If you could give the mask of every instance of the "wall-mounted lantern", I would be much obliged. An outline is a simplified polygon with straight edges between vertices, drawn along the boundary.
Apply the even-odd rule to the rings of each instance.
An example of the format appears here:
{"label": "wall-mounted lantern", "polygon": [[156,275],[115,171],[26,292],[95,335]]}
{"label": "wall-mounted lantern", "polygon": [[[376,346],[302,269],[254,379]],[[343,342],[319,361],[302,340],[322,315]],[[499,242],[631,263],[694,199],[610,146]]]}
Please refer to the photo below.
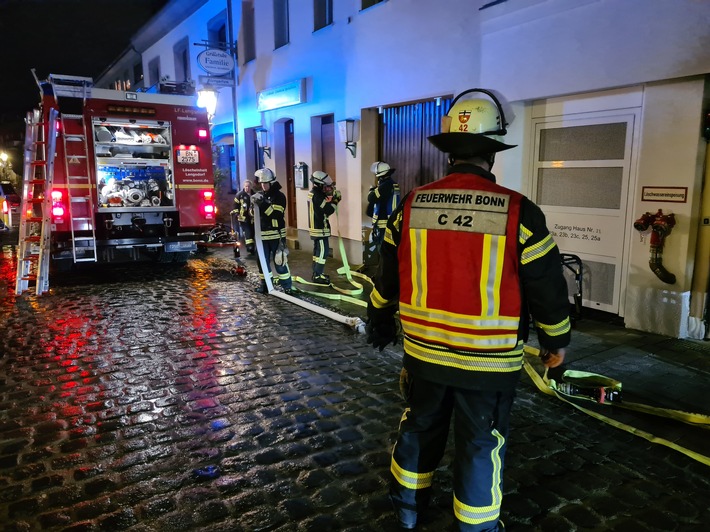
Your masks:
{"label": "wall-mounted lantern", "polygon": [[268,129],[261,127],[255,129],[255,133],[258,147],[263,154],[267,156],[271,159],[271,148],[269,144],[268,137]]}
{"label": "wall-mounted lantern", "polygon": [[356,147],[359,136],[359,121],[352,119],[347,119],[336,122],[338,123],[340,141],[344,143],[346,148],[354,158],[356,155]]}
{"label": "wall-mounted lantern", "polygon": [[216,111],[218,94],[218,90],[210,85],[206,85],[196,92],[198,92],[197,106],[205,109],[208,115],[208,118],[211,123]]}

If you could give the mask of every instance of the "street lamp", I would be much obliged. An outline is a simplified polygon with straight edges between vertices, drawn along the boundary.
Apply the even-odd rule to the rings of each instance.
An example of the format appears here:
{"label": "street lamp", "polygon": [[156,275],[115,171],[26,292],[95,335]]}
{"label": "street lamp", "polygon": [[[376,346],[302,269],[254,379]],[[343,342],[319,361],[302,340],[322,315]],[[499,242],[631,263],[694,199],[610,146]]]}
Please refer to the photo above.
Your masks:
{"label": "street lamp", "polygon": [[208,115],[208,118],[211,123],[216,111],[218,92],[215,88],[210,85],[204,85],[198,92],[197,106],[205,109]]}
{"label": "street lamp", "polygon": [[0,151],[0,179],[5,180],[7,179],[7,174],[10,169],[11,171],[11,164],[9,161],[9,156],[5,151]]}

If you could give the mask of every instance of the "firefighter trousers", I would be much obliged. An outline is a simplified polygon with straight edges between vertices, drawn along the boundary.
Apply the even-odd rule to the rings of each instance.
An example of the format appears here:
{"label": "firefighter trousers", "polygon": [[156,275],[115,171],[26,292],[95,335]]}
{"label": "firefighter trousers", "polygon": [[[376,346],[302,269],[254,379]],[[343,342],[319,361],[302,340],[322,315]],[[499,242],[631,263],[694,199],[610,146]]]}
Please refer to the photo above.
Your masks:
{"label": "firefighter trousers", "polygon": [[246,221],[240,221],[239,224],[245,244],[246,249],[248,253],[255,253],[254,227],[253,223]]}
{"label": "firefighter trousers", "polygon": [[313,258],[313,275],[323,275],[327,258],[330,252],[329,241],[329,237],[312,237],[314,245]]}
{"label": "firefighter trousers", "polygon": [[462,389],[436,383],[410,376],[409,404],[402,417],[397,441],[393,450],[391,464],[392,480],[390,494],[394,505],[400,513],[404,511],[414,519],[424,511],[429,501],[434,473],[445,451],[452,414],[454,418],[454,433],[455,449],[453,469],[454,477],[454,513],[460,531],[472,532],[497,531],[502,499],[502,480],[510,413],[515,391],[502,392]]}
{"label": "firefighter trousers", "polygon": [[[266,263],[269,268],[273,262],[277,274],[280,286],[285,290],[290,290],[292,287],[292,280],[290,270],[287,263],[282,265],[279,265],[274,262],[274,258],[279,246],[281,239],[276,239],[270,240],[262,240],[262,245]],[[258,270],[262,288],[266,288],[265,276],[262,270],[261,261],[257,261]],[[271,272],[266,273],[271,277]]]}

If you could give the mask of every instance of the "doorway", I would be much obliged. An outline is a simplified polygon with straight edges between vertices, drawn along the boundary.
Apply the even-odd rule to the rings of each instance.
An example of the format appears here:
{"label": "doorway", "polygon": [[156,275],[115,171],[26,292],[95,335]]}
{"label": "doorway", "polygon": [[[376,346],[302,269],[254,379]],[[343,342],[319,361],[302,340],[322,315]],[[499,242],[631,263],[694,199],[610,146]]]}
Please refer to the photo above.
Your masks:
{"label": "doorway", "polygon": [[[619,315],[625,278],[622,274],[628,262],[628,228],[633,221],[628,209],[630,184],[632,171],[632,148],[638,117],[634,111],[626,110],[618,114],[600,113],[587,113],[570,117],[543,118],[533,121],[534,137],[532,184],[533,198],[545,213],[548,227],[561,252],[578,255],[583,263],[582,293],[584,306]],[[572,280],[566,271],[571,290]]]}
{"label": "doorway", "polygon": [[442,97],[424,101],[383,108],[380,113],[379,128],[379,158],[397,170],[394,177],[399,184],[402,197],[416,187],[435,181],[444,175],[446,170],[446,155],[437,149],[428,141],[427,137],[440,133],[441,119],[451,105],[451,99]]}

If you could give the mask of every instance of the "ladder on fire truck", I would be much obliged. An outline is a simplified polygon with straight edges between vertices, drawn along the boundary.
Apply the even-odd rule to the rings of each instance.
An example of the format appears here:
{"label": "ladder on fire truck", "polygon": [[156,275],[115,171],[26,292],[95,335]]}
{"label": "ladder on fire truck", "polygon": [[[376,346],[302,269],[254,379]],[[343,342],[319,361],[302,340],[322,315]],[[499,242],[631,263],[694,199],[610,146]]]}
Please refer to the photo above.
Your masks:
{"label": "ladder on fire truck", "polygon": [[42,112],[38,110],[28,113],[26,121],[22,202],[19,231],[19,246],[15,293],[19,295],[30,289],[30,283],[35,283],[36,294],[41,295],[49,290],[49,265],[52,199],[51,194],[54,172],[54,157],[56,149],[56,131],[58,112],[52,108],[48,114],[48,124],[42,123]]}
{"label": "ladder on fire truck", "polygon": [[49,78],[52,85],[55,98],[60,109],[61,137],[63,142],[64,164],[71,233],[72,253],[74,262],[96,262],[97,258],[94,210],[94,192],[89,173],[89,157],[86,125],[83,114],[87,99],[90,95],[93,84],[92,78],[51,74]]}

